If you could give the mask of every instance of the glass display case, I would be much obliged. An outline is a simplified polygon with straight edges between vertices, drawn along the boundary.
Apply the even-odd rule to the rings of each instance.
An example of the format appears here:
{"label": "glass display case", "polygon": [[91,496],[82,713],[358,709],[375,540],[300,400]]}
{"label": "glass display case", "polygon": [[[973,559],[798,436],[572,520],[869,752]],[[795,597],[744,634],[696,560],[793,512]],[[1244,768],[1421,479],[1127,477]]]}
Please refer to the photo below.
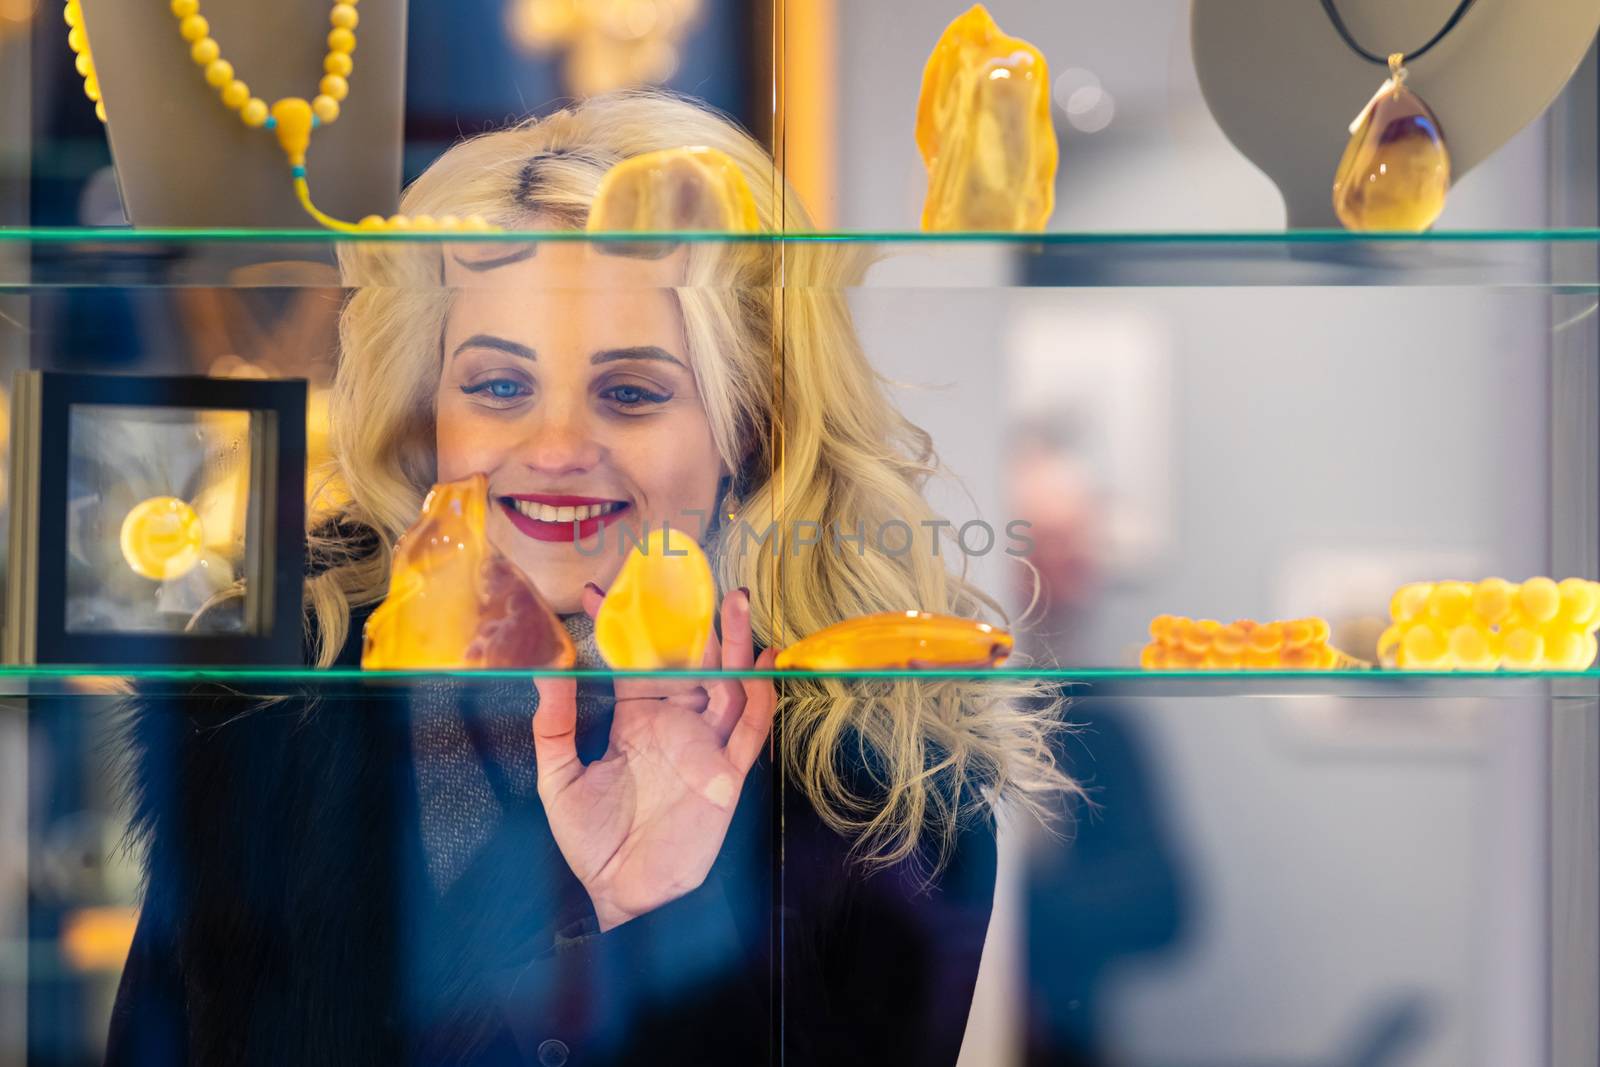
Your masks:
{"label": "glass display case", "polygon": [[[961,877],[978,877],[981,904],[970,1011],[925,1027],[954,1033],[962,1064],[1569,1065],[1600,1061],[1600,674],[1591,656],[1470,669],[1458,654],[1399,666],[1395,595],[1410,583],[1600,579],[1600,225],[1594,54],[1545,118],[1463,182],[1441,229],[1410,235],[1279,229],[1266,180],[1188,112],[1198,101],[1153,102],[1150,76],[1121,89],[1064,57],[1063,172],[1051,229],[1023,234],[916,232],[923,177],[909,135],[911,81],[879,94],[872,64],[932,44],[890,34],[884,10],[838,4],[824,49],[817,25],[778,18],[773,53],[794,112],[771,117],[780,170],[810,199],[818,228],[753,234],[333,234],[321,230],[0,228],[0,367],[12,372],[228,381],[242,390],[225,402],[75,408],[67,453],[19,458],[15,423],[1,532],[37,523],[39,469],[64,469],[57,543],[10,546],[5,581],[9,651],[27,605],[51,601],[76,649],[139,635],[141,655],[0,664],[0,1065],[98,1063],[142,902],[140,823],[215,818],[272,852],[318,809],[286,802],[281,823],[266,785],[257,806],[211,816],[186,809],[180,782],[250,772],[305,783],[321,773],[270,730],[196,749],[181,734],[286,706],[323,708],[316,725],[412,798],[472,796],[471,833],[493,834],[536,789],[526,732],[542,684],[576,677],[580,754],[586,705],[637,679],[704,680],[704,670],[522,669],[369,671],[283,636],[351,499],[335,457],[394,463],[423,485],[502,463],[495,430],[464,429],[460,470],[443,460],[442,396],[508,428],[519,368],[558,345],[615,360],[677,361],[637,323],[662,289],[684,307],[733,307],[764,325],[758,375],[693,378],[711,420],[753,443],[710,517],[718,600],[750,575],[757,647],[789,647],[808,635],[793,621],[960,604],[1009,631],[1016,648],[999,667],[909,663],[737,671],[776,687],[776,722],[716,867],[742,939],[771,946],[753,973],[732,968],[717,918],[686,912],[673,937],[611,944],[546,995],[624,1044],[687,987],[719,991],[733,973],[763,976],[743,993],[772,1061],[826,1030],[813,994],[792,995],[787,902],[822,878],[792,809],[804,778],[777,753],[907,706],[949,711],[917,741],[930,778],[963,752],[981,785],[1027,746],[1079,786],[1042,825],[1020,800],[1000,807],[995,852],[867,916],[912,932],[868,941],[909,953],[887,973],[913,983],[924,924],[960,928]],[[448,886],[470,904],[481,840],[435,842],[423,835],[340,839],[370,860],[304,877]],[[1321,620],[1330,658],[1303,666],[1194,645],[1183,659],[1150,653],[1173,619]],[[407,307],[455,308],[474,291],[490,324],[511,313],[566,326],[531,342],[509,327],[453,333],[437,318],[435,396],[382,360]],[[667,470],[707,444],[677,429],[657,440],[616,420],[656,380],[643,374],[590,393],[605,449],[641,448],[627,495],[677,492]],[[578,522],[517,508],[518,491],[577,487],[610,453],[586,451],[575,413],[567,437],[526,444],[550,483],[501,486],[499,521]],[[304,390],[304,445],[262,434],[251,382]],[[441,756],[475,730],[467,706],[508,746],[480,789]],[[960,708],[1046,709],[1005,735],[966,751]],[[264,495],[311,534],[290,553],[252,544]],[[516,1038],[528,1062],[562,1064],[578,1040],[545,1018]],[[841,1017],[872,1019],[871,989],[829,973]],[[443,981],[386,942],[403,996]],[[1144,54],[1099,23],[1093,39],[1137,69],[1177,60]],[[375,353],[368,378],[335,380],[342,350]],[[190,517],[204,535],[134,513],[154,501]],[[915,581],[885,578],[909,552],[927,557]],[[193,637],[227,637],[237,654],[196,655]],[[719,336],[686,311],[688,351]],[[202,891],[246,894],[249,879],[235,871]],[[825,481],[853,462],[886,480]],[[839,771],[881,784],[868,757]],[[138,539],[190,538],[183,553]],[[405,929],[407,896],[385,901]],[[276,589],[263,608],[246,578]],[[639,980],[615,998],[618,969]]]}

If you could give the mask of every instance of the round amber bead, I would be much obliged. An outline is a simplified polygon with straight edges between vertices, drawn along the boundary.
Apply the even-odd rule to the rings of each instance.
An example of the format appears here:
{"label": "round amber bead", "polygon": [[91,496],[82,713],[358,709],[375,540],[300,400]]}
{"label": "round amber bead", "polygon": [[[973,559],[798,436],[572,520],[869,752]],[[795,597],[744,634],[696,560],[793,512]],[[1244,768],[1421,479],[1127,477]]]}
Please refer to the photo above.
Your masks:
{"label": "round amber bead", "polygon": [[353,69],[353,61],[348,54],[340,52],[330,52],[324,57],[324,72],[348,78]]}
{"label": "round amber bead", "polygon": [[215,88],[221,89],[233,80],[234,70],[233,66],[228,60],[218,58],[205,67],[205,78],[208,84]]}
{"label": "round amber bead", "polygon": [[240,80],[233,80],[222,90],[221,97],[223,104],[231,109],[242,109],[250,99],[250,92],[247,84]]}
{"label": "round amber bead", "polygon": [[323,124],[330,124],[336,120],[340,112],[340,106],[337,100],[326,94],[316,96],[312,102],[312,111]]}
{"label": "round amber bead", "polygon": [[1463,623],[1471,606],[1473,589],[1470,583],[1458,581],[1445,581],[1435,585],[1428,599],[1428,614],[1445,629],[1453,628]]}
{"label": "round amber bead", "polygon": [[348,96],[348,83],[344,77],[330,74],[323,77],[319,84],[320,93],[337,101],[342,101]]}
{"label": "round amber bead", "polygon": [[265,101],[259,98],[252,98],[241,108],[240,117],[247,126],[254,127],[262,126],[268,116],[268,107]]}
{"label": "round amber bead", "polygon": [[220,57],[220,47],[216,41],[208,36],[194,42],[191,48],[191,58],[197,65],[205,67]]}
{"label": "round amber bead", "polygon": [[356,46],[355,36],[349,29],[341,28],[335,28],[327,36],[327,46],[330,52],[347,54],[354,51]]}
{"label": "round amber bead", "polygon": [[199,13],[199,0],[171,0],[169,7],[173,15],[181,20]]}
{"label": "round amber bead", "polygon": [[359,22],[359,16],[356,8],[350,3],[338,3],[333,6],[330,12],[330,22],[333,27],[354,30]]}
{"label": "round amber bead", "polygon": [[1560,607],[1560,596],[1557,584],[1549,577],[1534,577],[1523,583],[1518,595],[1519,605],[1522,612],[1530,621],[1541,624],[1549,621],[1555,617]]}
{"label": "round amber bead", "polygon": [[198,41],[207,37],[209,33],[209,23],[204,17],[196,14],[181,19],[179,30],[184,40],[192,42]]}

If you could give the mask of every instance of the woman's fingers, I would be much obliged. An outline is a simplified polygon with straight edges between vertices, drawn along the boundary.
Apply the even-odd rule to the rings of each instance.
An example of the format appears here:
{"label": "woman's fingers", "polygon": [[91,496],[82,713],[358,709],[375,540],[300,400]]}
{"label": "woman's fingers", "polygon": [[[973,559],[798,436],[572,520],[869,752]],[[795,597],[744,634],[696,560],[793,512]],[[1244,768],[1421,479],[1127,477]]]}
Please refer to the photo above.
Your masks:
{"label": "woman's fingers", "polygon": [[584,611],[592,620],[596,619],[605,594],[603,590],[594,582],[586,582],[584,587],[580,594],[580,604]]}
{"label": "woman's fingers", "polygon": [[[741,775],[747,773],[765,747],[774,717],[776,702],[776,690],[771,678],[748,678],[741,680],[744,697],[743,711],[732,731],[726,747],[727,756]],[[767,649],[754,664],[754,670],[772,670],[778,650]]]}
{"label": "woman's fingers", "polygon": [[[748,593],[741,589],[725,596],[722,607],[722,641],[720,645],[720,663],[707,666],[727,670],[749,670],[753,661],[753,643]],[[742,714],[746,703],[745,691],[739,680],[725,679],[709,684],[710,700],[705,719],[715,732],[720,742],[726,744]]]}
{"label": "woman's fingers", "polygon": [[537,788],[541,797],[548,798],[560,793],[584,772],[576,750],[576,678],[569,677],[535,677],[535,683],[539,698],[532,725],[536,759]]}

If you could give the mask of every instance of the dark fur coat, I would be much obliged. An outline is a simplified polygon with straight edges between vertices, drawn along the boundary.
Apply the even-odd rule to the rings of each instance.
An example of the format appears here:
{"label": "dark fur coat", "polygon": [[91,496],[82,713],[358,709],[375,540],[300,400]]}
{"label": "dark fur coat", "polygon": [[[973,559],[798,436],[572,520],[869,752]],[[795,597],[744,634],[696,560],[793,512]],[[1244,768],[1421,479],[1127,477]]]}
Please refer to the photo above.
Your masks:
{"label": "dark fur coat", "polygon": [[[114,1011],[107,1062],[114,1065],[459,1064],[954,1064],[960,1047],[992,902],[996,860],[992,827],[969,830],[931,892],[906,868],[864,876],[798,793],[781,788],[765,757],[750,774],[722,852],[705,884],[676,902],[601,934],[585,895],[560,856],[537,802],[480,748],[499,818],[446,888],[430,878],[419,808],[414,725],[419,687],[368,682],[320,687],[316,698],[285,688],[267,698],[214,686],[145,692],[133,703],[128,748],[134,828],[146,849],[147,892]],[[605,748],[603,721],[582,739],[590,759]],[[340,665],[356,664],[360,644],[354,635]]]}

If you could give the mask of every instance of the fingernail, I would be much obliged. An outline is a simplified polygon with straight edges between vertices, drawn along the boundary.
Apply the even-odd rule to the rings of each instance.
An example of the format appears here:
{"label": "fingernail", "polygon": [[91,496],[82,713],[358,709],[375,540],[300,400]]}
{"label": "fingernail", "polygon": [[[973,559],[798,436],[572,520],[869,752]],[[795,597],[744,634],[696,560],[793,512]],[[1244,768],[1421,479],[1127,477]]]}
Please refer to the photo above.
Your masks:
{"label": "fingernail", "polygon": [[750,599],[750,592],[748,587],[741,586],[737,590],[743,594],[746,601],[748,603]]}
{"label": "fingernail", "polygon": [[604,596],[604,590],[592,581],[585,582],[585,587],[587,590],[591,590],[598,595]]}

